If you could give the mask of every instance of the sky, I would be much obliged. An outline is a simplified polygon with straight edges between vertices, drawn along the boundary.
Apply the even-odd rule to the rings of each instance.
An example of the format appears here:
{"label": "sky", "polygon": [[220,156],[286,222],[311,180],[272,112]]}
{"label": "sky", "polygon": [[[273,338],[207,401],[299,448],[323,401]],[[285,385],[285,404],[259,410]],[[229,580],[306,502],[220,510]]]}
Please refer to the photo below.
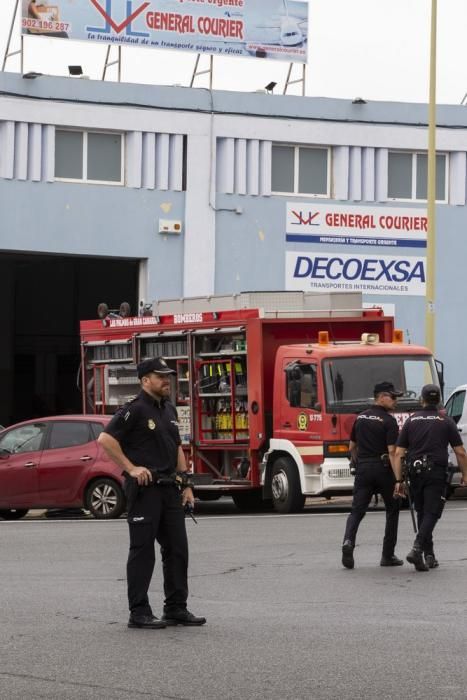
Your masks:
{"label": "sky", "polygon": [[[428,102],[431,0],[309,0],[309,49],[306,88],[306,95],[354,99],[358,96],[368,100]],[[438,3],[437,103],[460,104],[467,92],[467,0],[445,0]],[[91,79],[101,79],[107,47],[89,42],[70,42],[65,40],[25,37],[24,72],[32,70],[51,75],[68,75],[68,64],[80,64]],[[197,54],[145,48],[124,47],[123,52],[122,78],[123,82],[189,86]],[[277,83],[275,93],[282,93],[288,68],[287,63],[257,59],[215,57],[213,89],[257,91],[273,80]],[[5,51],[15,0],[1,0],[0,19],[0,60]],[[18,56],[8,59],[6,71],[20,72]],[[19,20],[13,36],[12,50],[19,48]],[[200,76],[194,84],[198,87],[207,87],[207,76]],[[117,80],[116,66],[108,70],[107,79]],[[208,66],[208,56],[201,59],[200,69]],[[288,92],[298,94],[301,87],[293,85]],[[297,65],[293,77],[301,77],[301,68]]]}

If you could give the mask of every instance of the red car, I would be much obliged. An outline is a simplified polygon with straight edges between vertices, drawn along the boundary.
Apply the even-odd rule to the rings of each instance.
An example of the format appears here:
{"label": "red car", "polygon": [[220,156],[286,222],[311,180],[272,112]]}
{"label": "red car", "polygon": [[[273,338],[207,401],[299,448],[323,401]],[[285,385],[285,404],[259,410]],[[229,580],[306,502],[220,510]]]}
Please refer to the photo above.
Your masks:
{"label": "red car", "polygon": [[0,432],[0,518],[8,520],[21,518],[32,508],[64,508],[85,507],[96,519],[118,518],[125,510],[125,497],[122,489],[123,479],[121,470],[106,455],[96,440],[110,419],[110,416],[85,415],[69,415],[30,420],[8,427]]}

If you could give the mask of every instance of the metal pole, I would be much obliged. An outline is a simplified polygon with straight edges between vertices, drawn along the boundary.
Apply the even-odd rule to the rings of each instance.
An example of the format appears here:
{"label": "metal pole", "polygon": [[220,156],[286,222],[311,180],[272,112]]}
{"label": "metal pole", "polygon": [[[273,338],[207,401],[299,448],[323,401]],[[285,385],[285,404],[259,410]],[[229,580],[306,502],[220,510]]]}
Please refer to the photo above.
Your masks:
{"label": "metal pole", "polygon": [[196,59],[194,68],[192,76],[190,83],[190,87],[193,87],[194,81],[197,74],[197,71],[200,59],[200,54],[197,54],[197,58]]}
{"label": "metal pole", "polygon": [[436,262],[435,258],[436,234],[436,51],[437,29],[437,0],[432,0],[431,7],[430,71],[429,96],[428,152],[427,214],[428,218],[427,237],[426,280],[426,346],[435,352],[435,284]]}
{"label": "metal pole", "polygon": [[121,82],[122,62],[122,46],[118,44],[118,82]]}
{"label": "metal pole", "polygon": [[209,86],[210,90],[212,90],[213,84],[213,70],[214,62],[213,64],[214,59],[214,55],[210,55],[210,67]]}
{"label": "metal pole", "polygon": [[102,80],[105,80],[106,73],[108,65],[110,54],[111,45],[109,44],[106,49],[106,54],[103,71],[102,76]]}
{"label": "metal pole", "polygon": [[6,47],[2,67],[2,72],[5,70],[6,62],[9,55],[9,51],[11,42],[12,34],[19,4],[19,0],[16,0],[12,19],[9,31],[9,33]]}

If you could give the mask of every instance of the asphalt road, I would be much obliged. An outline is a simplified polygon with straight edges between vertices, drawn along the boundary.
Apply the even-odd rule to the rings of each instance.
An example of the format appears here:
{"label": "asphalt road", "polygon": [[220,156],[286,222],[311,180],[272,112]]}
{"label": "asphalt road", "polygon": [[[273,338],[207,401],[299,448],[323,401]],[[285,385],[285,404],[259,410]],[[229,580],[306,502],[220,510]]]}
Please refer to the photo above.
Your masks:
{"label": "asphalt road", "polygon": [[[457,700],[467,698],[467,544],[467,502],[450,502],[436,532],[436,548],[442,567],[428,573],[417,573],[409,564],[393,569],[378,567],[384,518],[382,511],[370,512],[362,524],[354,571],[344,570],[340,563],[340,548],[346,512],[310,510],[298,516],[231,516],[227,513],[200,515],[198,526],[187,520],[190,542],[190,609],[209,618],[206,627],[189,629],[131,630],[127,628],[125,565],[127,550],[127,527],[124,520],[104,522],[87,519],[78,521],[28,520],[0,523],[1,566],[0,571],[0,699],[11,700],[44,698],[62,700],[137,700],[147,698],[179,700],[280,700],[356,698]],[[405,555],[413,539],[408,512],[402,512],[398,552]],[[160,611],[162,596],[159,560],[150,593],[156,614]]]}

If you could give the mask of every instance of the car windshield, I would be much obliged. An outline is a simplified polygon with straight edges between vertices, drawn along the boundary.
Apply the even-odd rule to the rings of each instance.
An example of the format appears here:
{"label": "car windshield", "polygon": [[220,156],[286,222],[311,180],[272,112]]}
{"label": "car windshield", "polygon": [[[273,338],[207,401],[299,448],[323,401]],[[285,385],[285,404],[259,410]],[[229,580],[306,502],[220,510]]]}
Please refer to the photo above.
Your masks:
{"label": "car windshield", "polygon": [[392,382],[396,389],[403,392],[397,403],[397,409],[404,412],[414,410],[419,407],[419,399],[422,386],[428,383],[439,385],[438,377],[433,358],[429,356],[380,355],[342,358],[334,358],[324,361],[324,376],[327,408],[328,412],[341,413],[355,413],[365,409],[373,400],[373,389],[375,384],[384,381]]}

